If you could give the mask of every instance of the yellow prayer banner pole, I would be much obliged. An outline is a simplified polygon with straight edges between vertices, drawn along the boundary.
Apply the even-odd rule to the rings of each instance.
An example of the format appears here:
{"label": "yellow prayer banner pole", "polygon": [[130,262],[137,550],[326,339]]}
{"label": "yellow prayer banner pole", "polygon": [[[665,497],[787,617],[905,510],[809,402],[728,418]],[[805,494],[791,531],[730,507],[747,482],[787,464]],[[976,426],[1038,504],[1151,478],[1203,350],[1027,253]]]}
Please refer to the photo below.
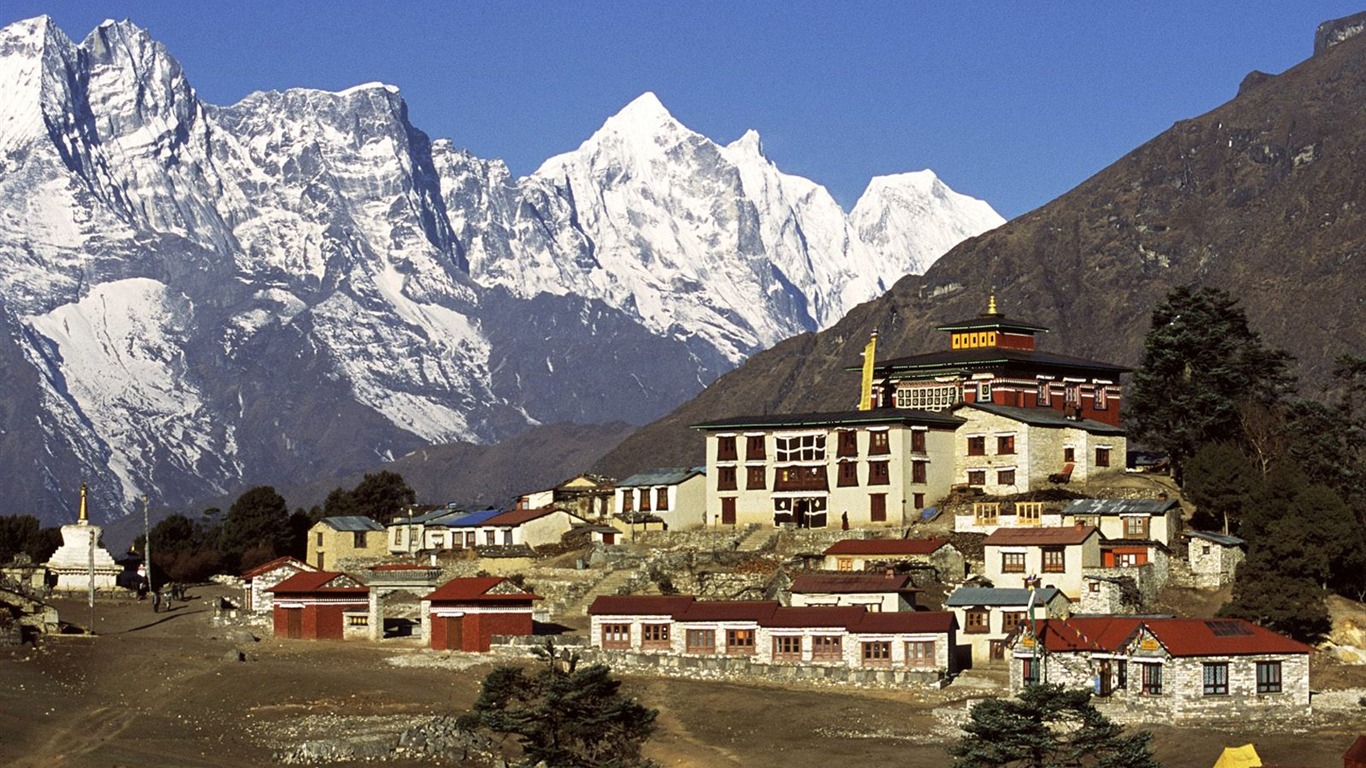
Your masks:
{"label": "yellow prayer banner pole", "polygon": [[863,360],[861,386],[861,393],[858,410],[871,410],[873,406],[873,399],[872,386],[877,337],[877,331],[874,330],[863,353]]}

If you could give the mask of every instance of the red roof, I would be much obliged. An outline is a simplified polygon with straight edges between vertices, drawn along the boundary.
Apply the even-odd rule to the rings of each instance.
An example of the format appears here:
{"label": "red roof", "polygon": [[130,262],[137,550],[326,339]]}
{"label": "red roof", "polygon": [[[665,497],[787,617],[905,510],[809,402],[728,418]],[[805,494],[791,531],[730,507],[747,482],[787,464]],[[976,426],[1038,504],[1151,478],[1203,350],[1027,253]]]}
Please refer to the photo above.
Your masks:
{"label": "red roof", "polygon": [[251,579],[285,566],[291,566],[301,571],[317,571],[314,566],[289,556],[283,556],[257,566],[241,574],[242,579]]}
{"label": "red roof", "polygon": [[793,581],[789,591],[796,593],[820,593],[835,594],[860,593],[917,592],[921,590],[911,586],[912,580],[909,575],[892,576],[879,574],[840,573],[836,574],[799,574]]}
{"label": "red roof", "polygon": [[684,611],[674,616],[675,620],[682,622],[715,621],[750,621],[761,622],[771,617],[780,606],[776,601],[694,601]]}
{"label": "red roof", "polygon": [[505,526],[514,527],[552,514],[560,510],[553,507],[543,507],[538,509],[516,509],[496,515],[484,521],[480,525],[491,526]]}
{"label": "red roof", "polygon": [[1366,765],[1366,735],[1359,735],[1355,741],[1343,755],[1344,768],[1354,768],[1358,766]]}
{"label": "red roof", "polygon": [[1313,653],[1312,647],[1242,619],[1173,619],[1145,620],[1143,623],[1173,657],[1196,656],[1241,655],[1269,653],[1284,654]]}
{"label": "red roof", "polygon": [[1073,545],[1080,544],[1098,531],[1094,526],[1064,526],[1062,527],[1043,527],[999,528],[983,540],[983,546],[1024,546]]}
{"label": "red roof", "polygon": [[340,572],[318,571],[296,573],[265,591],[280,593],[306,593],[317,592],[340,593],[368,593],[368,587],[362,586],[327,586],[333,581],[346,576]]}
{"label": "red roof", "polygon": [[488,594],[489,590],[507,581],[500,577],[474,577],[453,579],[422,598],[434,602],[450,602],[454,601],[484,603],[528,602],[543,599],[532,593],[523,591],[501,594]]}
{"label": "red roof", "polygon": [[947,633],[955,627],[955,615],[947,611],[925,612],[901,611],[903,612],[866,612],[857,624],[849,627],[850,631],[865,633]]}
{"label": "red roof", "polygon": [[653,616],[674,616],[683,612],[694,601],[694,597],[681,595],[663,596],[639,596],[599,595],[589,607],[589,615],[608,615],[621,616],[630,615]]}
{"label": "red roof", "polygon": [[949,543],[945,538],[929,538],[927,539],[847,539],[835,542],[822,553],[828,555],[929,555]]}
{"label": "red roof", "polygon": [[778,608],[773,615],[763,622],[763,626],[777,628],[847,628],[860,622],[869,612],[858,606],[822,606],[820,607],[786,607]]}
{"label": "red roof", "polygon": [[1111,616],[1106,617],[1076,617],[1068,619],[1045,619],[1037,622],[1036,634],[1041,638],[1045,649],[1052,652],[1081,651],[1117,652],[1144,620],[1130,616]]}

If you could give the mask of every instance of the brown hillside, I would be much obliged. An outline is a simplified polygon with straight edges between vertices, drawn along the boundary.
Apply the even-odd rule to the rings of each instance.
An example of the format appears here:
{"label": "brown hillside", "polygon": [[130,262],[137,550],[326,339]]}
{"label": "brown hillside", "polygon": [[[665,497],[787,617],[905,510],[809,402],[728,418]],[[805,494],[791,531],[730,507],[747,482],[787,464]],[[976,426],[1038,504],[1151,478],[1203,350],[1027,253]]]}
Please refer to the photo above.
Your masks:
{"label": "brown hillside", "polygon": [[686,425],[706,419],[767,412],[833,409],[851,406],[857,398],[857,377],[843,368],[857,364],[863,344],[874,327],[881,333],[879,359],[937,349],[945,343],[934,325],[979,314],[994,286],[1002,312],[1052,327],[1040,344],[1045,349],[1131,365],[1138,362],[1151,308],[1173,287],[1189,283],[1222,287],[1243,300],[1252,325],[1271,343],[1295,354],[1304,395],[1319,395],[1328,384],[1333,357],[1366,348],[1366,335],[1357,319],[1366,267],[1366,34],[1335,45],[1281,75],[1250,74],[1236,98],[1204,115],[1177,124],[1053,202],[951,250],[924,275],[903,277],[884,297],[857,308],[828,331],[787,340],[726,375],[693,400],[628,439],[602,461],[599,469],[618,476],[641,466],[696,463],[702,459],[702,441]]}

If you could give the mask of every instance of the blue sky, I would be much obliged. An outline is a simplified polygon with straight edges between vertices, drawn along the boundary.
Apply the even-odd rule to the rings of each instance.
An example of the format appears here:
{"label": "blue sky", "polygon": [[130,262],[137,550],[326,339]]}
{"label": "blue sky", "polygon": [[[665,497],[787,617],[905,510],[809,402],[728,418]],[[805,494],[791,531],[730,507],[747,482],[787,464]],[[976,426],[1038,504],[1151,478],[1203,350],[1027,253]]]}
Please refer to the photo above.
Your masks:
{"label": "blue sky", "polygon": [[1009,218],[1046,203],[1181,119],[1203,113],[1230,99],[1248,70],[1280,72],[1309,57],[1316,24],[1362,10],[1359,2],[1316,1],[1075,3],[939,2],[431,2],[159,2],[5,0],[0,7],[0,25],[46,12],[77,42],[104,18],[132,19],[169,47],[204,100],[227,105],[256,90],[310,87],[336,90],[376,79],[400,86],[415,126],[484,157],[502,157],[516,174],[530,173],[548,156],[574,148],[615,111],[645,90],[655,91],[678,120],[723,144],[752,127],[761,133],[767,155],[784,170],[825,184],[848,209],[873,175],[931,168],[956,189],[987,200]]}

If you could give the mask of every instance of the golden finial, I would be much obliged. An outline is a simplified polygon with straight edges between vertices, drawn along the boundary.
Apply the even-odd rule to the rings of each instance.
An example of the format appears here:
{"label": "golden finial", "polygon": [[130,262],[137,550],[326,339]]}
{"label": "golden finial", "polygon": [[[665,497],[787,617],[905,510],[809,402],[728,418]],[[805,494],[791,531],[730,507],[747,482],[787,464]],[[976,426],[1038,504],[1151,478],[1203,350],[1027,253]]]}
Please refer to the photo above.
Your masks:
{"label": "golden finial", "polygon": [[996,299],[993,288],[992,294],[991,292],[989,299],[989,304],[988,308],[987,313],[992,315],[997,314]]}
{"label": "golden finial", "polygon": [[87,488],[86,483],[82,482],[80,489],[80,502],[78,523],[83,525],[88,523],[87,506]]}

